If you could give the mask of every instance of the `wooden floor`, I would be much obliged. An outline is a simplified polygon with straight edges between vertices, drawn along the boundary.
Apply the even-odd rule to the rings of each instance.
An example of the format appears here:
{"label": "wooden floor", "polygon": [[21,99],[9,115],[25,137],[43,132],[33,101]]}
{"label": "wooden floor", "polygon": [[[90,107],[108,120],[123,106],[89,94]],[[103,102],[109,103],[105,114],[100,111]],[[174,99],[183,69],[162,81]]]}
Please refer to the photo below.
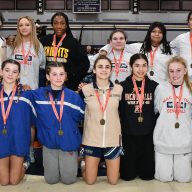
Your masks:
{"label": "wooden floor", "polygon": [[128,182],[120,180],[118,184],[114,186],[108,184],[106,180],[106,177],[98,177],[98,180],[96,184],[91,186],[88,185],[80,178],[79,177],[77,183],[70,185],[66,185],[59,183],[60,184],[50,185],[45,183],[43,176],[26,175],[25,178],[19,185],[15,186],[6,186],[4,187],[0,186],[0,192],[192,192],[192,182],[190,183],[181,183],[173,182],[165,183],[159,182],[155,180],[149,181],[143,181],[139,179],[133,180],[135,181],[130,181]]}

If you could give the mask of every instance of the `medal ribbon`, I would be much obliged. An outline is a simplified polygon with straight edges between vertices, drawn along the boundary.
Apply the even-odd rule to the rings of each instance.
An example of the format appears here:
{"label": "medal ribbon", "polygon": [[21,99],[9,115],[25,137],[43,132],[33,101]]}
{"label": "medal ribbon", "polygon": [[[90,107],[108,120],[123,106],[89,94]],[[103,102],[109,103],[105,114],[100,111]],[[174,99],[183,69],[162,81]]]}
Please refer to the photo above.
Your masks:
{"label": "medal ribbon", "polygon": [[98,100],[100,106],[101,112],[102,110],[103,114],[107,106],[110,96],[110,89],[108,89],[107,92],[107,96],[106,100],[104,104],[104,106],[103,106],[99,97],[99,94],[97,89],[96,91],[96,96]]}
{"label": "medal ribbon", "polygon": [[4,128],[6,125],[6,123],[10,112],[13,101],[13,99],[15,95],[17,89],[17,85],[15,85],[12,92],[8,105],[6,112],[5,111],[4,99],[3,95],[4,89],[2,88],[0,93],[1,99],[2,116],[3,118]]}
{"label": "medal ribbon", "polygon": [[132,80],[134,87],[134,89],[136,93],[138,99],[139,105],[140,113],[142,113],[143,102],[144,98],[144,94],[145,82],[145,77],[142,81],[141,94],[139,94],[139,91],[137,86],[136,81],[132,75]]}
{"label": "medal ribbon", "polygon": [[155,49],[150,51],[150,64],[151,70],[153,70],[154,64],[154,60],[156,52],[158,48],[157,46]]}
{"label": "medal ribbon", "polygon": [[60,116],[59,116],[55,106],[55,104],[53,100],[53,96],[49,93],[49,96],[53,111],[56,117],[60,124],[61,126],[61,121],[63,113],[64,103],[64,91],[62,91],[60,105]]}
{"label": "medal ribbon", "polygon": [[22,41],[22,54],[23,60],[23,64],[27,64],[28,60],[28,57],[30,53],[31,47],[31,40],[30,42],[30,46],[28,51],[26,55],[25,56],[25,51],[24,46]]}
{"label": "medal ribbon", "polygon": [[116,78],[117,80],[118,76],[120,69],[119,71],[123,57],[124,50],[121,51],[119,59],[116,58],[114,53],[114,49],[112,49],[112,52],[114,57],[115,67]]}
{"label": "medal ribbon", "polygon": [[52,42],[53,46],[53,51],[54,61],[56,61],[57,56],[57,52],[59,47],[64,39],[65,39],[66,35],[66,33],[63,35],[62,36],[58,44],[56,46],[56,34],[54,34],[53,39],[53,44]]}
{"label": "medal ribbon", "polygon": [[[176,117],[178,119],[181,107],[181,102],[183,91],[183,82],[182,85],[180,87],[179,96],[176,96],[175,88],[172,84],[173,91],[174,105]],[[178,103],[177,101],[178,98]]]}

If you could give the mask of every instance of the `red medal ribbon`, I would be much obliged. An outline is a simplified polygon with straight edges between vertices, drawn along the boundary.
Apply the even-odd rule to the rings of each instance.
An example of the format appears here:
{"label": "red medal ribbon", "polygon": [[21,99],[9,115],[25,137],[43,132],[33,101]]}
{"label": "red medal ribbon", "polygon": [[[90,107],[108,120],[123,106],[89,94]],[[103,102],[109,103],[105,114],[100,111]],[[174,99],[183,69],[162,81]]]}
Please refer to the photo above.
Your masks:
{"label": "red medal ribbon", "polygon": [[60,124],[61,126],[61,121],[63,113],[64,103],[64,91],[62,91],[60,105],[60,116],[59,116],[55,106],[55,104],[53,100],[53,96],[49,93],[49,96],[53,111],[56,117]]}
{"label": "red medal ribbon", "polygon": [[157,46],[155,49],[150,51],[150,66],[153,71],[154,61],[155,55],[158,48]]}
{"label": "red medal ribbon", "polygon": [[103,114],[107,106],[110,96],[110,89],[108,89],[107,92],[107,96],[106,100],[104,104],[104,106],[103,106],[99,97],[99,94],[97,89],[96,91],[96,96],[98,100],[100,106],[101,112],[102,110]]}
{"label": "red medal ribbon", "polygon": [[5,113],[4,99],[3,95],[4,91],[3,86],[0,93],[1,99],[2,116],[3,118],[4,128],[6,125],[6,123],[10,112],[14,97],[17,89],[17,85],[15,85],[12,91],[12,92],[8,105],[6,112]]}
{"label": "red medal ribbon", "polygon": [[114,53],[114,49],[112,49],[112,52],[114,57],[115,67],[116,78],[117,80],[118,76],[120,69],[119,71],[123,57],[124,50],[121,51],[119,59],[116,58]]}
{"label": "red medal ribbon", "polygon": [[137,96],[139,104],[140,113],[142,113],[143,102],[144,98],[144,94],[145,82],[145,77],[142,81],[141,94],[139,94],[139,91],[137,86],[136,81],[132,75],[132,80],[134,87],[135,92]]}
{"label": "red medal ribbon", "polygon": [[[181,102],[183,91],[183,82],[182,85],[180,87],[179,96],[176,96],[175,88],[172,84],[173,91],[174,105],[176,117],[178,119],[181,107]],[[178,98],[178,103],[177,101]]]}
{"label": "red medal ribbon", "polygon": [[53,44],[52,42],[53,47],[53,51],[54,61],[56,61],[57,56],[57,52],[59,47],[64,39],[65,39],[66,35],[66,34],[67,33],[63,34],[58,44],[56,46],[56,34],[53,35]]}
{"label": "red medal ribbon", "polygon": [[30,46],[28,51],[26,55],[25,56],[25,51],[24,46],[22,41],[22,54],[23,60],[23,64],[27,64],[28,60],[28,57],[30,53],[31,47],[31,40],[30,42]]}
{"label": "red medal ribbon", "polygon": [[192,32],[190,32],[190,39],[191,51],[191,59],[192,57]]}

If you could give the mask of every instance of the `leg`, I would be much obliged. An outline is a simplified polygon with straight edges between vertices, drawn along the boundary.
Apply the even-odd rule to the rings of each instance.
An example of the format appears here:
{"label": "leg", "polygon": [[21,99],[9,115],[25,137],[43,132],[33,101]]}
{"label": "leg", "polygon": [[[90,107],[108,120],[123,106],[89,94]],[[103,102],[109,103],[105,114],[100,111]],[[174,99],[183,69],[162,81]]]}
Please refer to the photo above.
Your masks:
{"label": "leg", "polygon": [[110,159],[106,160],[107,171],[107,175],[108,181],[109,183],[114,185],[117,184],[119,177],[119,173],[120,161],[120,157],[119,157],[115,159]]}
{"label": "leg", "polygon": [[136,158],[136,149],[135,138],[134,136],[124,135],[123,135],[122,139],[123,143],[124,155],[121,156],[120,161],[120,178],[127,181],[135,179],[137,176]]}
{"label": "leg", "polygon": [[173,181],[173,155],[163,154],[162,154],[155,152],[155,177],[158,181],[159,180],[163,182],[166,182]]}
{"label": "leg", "polygon": [[83,177],[86,183],[90,185],[94,184],[96,182],[98,171],[98,167],[100,160],[100,158],[89,156],[85,156],[85,170],[82,171],[85,171],[81,174],[83,174]]}
{"label": "leg", "polygon": [[0,158],[0,185],[8,185],[9,183],[9,157],[4,157],[6,158]]}
{"label": "leg", "polygon": [[78,157],[77,151],[71,152],[64,152],[60,150],[59,153],[59,167],[61,178],[61,182],[65,184],[71,184],[76,182],[77,177],[78,165],[78,161],[77,157]]}
{"label": "leg", "polygon": [[43,147],[43,159],[44,173],[44,177],[46,182],[50,184],[55,184],[59,182],[60,181],[59,168],[59,150],[53,149],[49,149],[44,146]]}
{"label": "leg", "polygon": [[155,169],[154,151],[153,138],[153,134],[149,134],[149,135],[139,137],[137,142],[138,160],[138,173],[140,178],[144,180],[150,180],[154,179]]}
{"label": "leg", "polygon": [[10,184],[15,185],[17,184],[23,179],[25,171],[24,166],[23,168],[24,157],[19,157],[14,155],[10,157]]}
{"label": "leg", "polygon": [[174,155],[174,179],[179,182],[190,182],[192,179],[192,175],[191,164],[192,154],[190,153],[186,154],[176,155]]}

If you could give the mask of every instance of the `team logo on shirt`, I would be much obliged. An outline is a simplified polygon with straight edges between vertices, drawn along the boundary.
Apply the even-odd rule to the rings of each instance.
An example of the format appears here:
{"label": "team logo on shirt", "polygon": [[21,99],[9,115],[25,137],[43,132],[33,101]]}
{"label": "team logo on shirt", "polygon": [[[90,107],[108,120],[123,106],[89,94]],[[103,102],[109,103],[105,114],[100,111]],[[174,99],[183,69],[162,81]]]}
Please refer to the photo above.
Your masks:
{"label": "team logo on shirt", "polygon": [[[135,113],[140,113],[139,102],[136,94],[134,88],[133,89],[132,93],[125,93],[125,101],[127,101],[127,104],[130,105],[134,105],[135,109],[134,110]],[[153,94],[151,93],[145,93],[144,96],[143,105],[150,105],[153,99]],[[141,91],[141,87],[138,87],[139,91],[140,93]]]}

